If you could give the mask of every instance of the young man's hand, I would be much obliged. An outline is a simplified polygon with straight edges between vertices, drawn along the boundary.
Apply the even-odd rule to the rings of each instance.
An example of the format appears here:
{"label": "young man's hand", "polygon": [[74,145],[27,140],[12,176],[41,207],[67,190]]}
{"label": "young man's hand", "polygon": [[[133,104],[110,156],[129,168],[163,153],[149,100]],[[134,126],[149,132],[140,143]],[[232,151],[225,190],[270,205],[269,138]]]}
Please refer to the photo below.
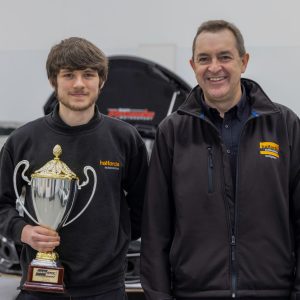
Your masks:
{"label": "young man's hand", "polygon": [[35,226],[27,225],[23,228],[21,236],[21,241],[29,245],[34,249],[40,252],[46,252],[53,251],[60,243],[60,238],[57,232],[54,230],[39,226]]}

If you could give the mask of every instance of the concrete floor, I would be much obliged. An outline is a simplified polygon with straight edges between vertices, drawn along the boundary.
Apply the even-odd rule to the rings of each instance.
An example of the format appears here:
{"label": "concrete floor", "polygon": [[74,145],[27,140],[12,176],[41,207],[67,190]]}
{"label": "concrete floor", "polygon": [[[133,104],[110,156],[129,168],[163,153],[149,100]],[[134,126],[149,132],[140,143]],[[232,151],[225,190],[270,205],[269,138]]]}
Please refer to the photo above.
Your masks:
{"label": "concrete floor", "polygon": [[18,294],[19,293],[17,289],[18,286],[20,281],[20,277],[18,276],[2,274],[0,272],[0,300],[14,300]]}

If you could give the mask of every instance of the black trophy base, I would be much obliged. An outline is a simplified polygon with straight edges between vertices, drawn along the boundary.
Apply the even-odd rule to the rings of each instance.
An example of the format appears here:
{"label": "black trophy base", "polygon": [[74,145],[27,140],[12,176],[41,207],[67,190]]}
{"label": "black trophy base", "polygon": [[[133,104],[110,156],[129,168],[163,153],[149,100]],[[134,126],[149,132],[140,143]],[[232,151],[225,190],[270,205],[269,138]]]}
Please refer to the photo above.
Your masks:
{"label": "black trophy base", "polygon": [[63,281],[64,269],[63,267],[52,267],[40,266],[30,265],[28,270],[27,279],[23,286],[24,290],[32,291],[36,291],[50,293],[65,293]]}

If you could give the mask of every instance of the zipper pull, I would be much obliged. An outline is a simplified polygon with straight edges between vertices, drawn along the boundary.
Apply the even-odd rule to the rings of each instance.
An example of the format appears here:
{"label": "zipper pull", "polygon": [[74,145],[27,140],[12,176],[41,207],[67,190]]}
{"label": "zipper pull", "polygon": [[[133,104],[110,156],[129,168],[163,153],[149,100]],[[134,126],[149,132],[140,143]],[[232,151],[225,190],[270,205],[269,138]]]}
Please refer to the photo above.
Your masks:
{"label": "zipper pull", "polygon": [[236,240],[234,235],[232,235],[231,238],[231,245],[234,246],[236,245]]}
{"label": "zipper pull", "polygon": [[213,168],[213,162],[212,151],[212,147],[211,147],[206,148],[208,149],[209,159],[209,167],[212,168]]}
{"label": "zipper pull", "polygon": [[236,255],[235,251],[237,250],[235,249],[236,243],[236,238],[234,234],[232,234],[231,239],[231,258],[233,267],[232,272],[232,295],[231,293],[232,298],[236,298],[236,292],[237,282],[237,278],[235,266]]}
{"label": "zipper pull", "polygon": [[235,261],[235,255],[236,257],[235,252],[236,240],[234,235],[232,235],[231,240],[231,248],[232,246],[231,251],[231,257],[232,261]]}

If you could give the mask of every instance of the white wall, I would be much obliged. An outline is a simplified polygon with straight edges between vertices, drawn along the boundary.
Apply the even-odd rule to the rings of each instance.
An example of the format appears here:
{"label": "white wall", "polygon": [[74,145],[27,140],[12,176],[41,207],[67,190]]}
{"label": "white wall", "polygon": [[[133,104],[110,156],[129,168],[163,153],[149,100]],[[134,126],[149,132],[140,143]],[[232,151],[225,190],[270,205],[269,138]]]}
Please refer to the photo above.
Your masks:
{"label": "white wall", "polygon": [[138,55],[155,61],[171,69],[192,85],[195,85],[194,75],[188,64],[191,52],[191,44],[198,25],[204,20],[222,18],[234,22],[242,31],[251,59],[245,76],[258,81],[271,98],[290,107],[300,114],[300,104],[297,87],[300,83],[300,0],[253,0],[249,1],[235,0],[150,0],[0,0],[0,121],[14,120],[27,121],[42,115],[42,107],[51,91],[46,77],[45,62],[50,47],[64,38],[71,36],[81,36],[90,40],[100,47],[107,55],[122,54]]}

